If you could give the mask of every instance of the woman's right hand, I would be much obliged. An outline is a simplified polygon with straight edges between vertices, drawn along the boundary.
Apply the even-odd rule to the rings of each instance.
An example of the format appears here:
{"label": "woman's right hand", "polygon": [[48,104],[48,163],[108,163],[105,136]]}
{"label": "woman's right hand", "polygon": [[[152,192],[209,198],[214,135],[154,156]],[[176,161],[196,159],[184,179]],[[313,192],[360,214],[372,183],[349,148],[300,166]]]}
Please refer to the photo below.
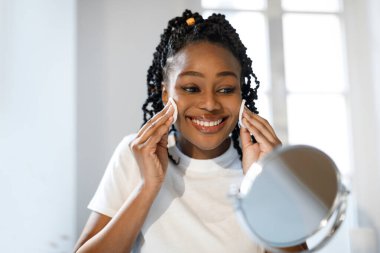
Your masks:
{"label": "woman's right hand", "polygon": [[94,211],[89,219],[75,248],[75,252],[130,252],[143,225],[148,214],[150,208],[164,180],[168,164],[168,154],[167,150],[168,136],[169,129],[173,120],[174,109],[169,102],[160,113],[158,113],[142,127],[135,138],[130,145],[131,149],[139,167],[144,181],[142,187],[133,198],[126,200],[116,213],[112,218]]}
{"label": "woman's right hand", "polygon": [[168,164],[168,153],[167,149],[168,139],[168,133],[173,120],[174,109],[171,103],[167,103],[163,110],[158,113],[147,122],[139,131],[137,135],[130,145],[131,149],[140,169],[144,182],[144,186],[151,187],[159,189],[164,180]]}

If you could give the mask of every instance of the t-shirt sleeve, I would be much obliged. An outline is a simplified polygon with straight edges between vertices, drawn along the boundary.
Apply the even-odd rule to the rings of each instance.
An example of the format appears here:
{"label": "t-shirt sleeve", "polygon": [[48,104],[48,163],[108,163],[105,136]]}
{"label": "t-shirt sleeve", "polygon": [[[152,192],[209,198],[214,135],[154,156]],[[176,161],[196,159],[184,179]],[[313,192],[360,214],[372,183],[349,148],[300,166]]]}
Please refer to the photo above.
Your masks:
{"label": "t-shirt sleeve", "polygon": [[129,135],[124,138],[115,150],[109,162],[105,172],[95,193],[88,206],[89,209],[110,217],[113,217],[132,193],[135,188],[141,183],[141,175],[136,162],[129,146],[135,135]]}

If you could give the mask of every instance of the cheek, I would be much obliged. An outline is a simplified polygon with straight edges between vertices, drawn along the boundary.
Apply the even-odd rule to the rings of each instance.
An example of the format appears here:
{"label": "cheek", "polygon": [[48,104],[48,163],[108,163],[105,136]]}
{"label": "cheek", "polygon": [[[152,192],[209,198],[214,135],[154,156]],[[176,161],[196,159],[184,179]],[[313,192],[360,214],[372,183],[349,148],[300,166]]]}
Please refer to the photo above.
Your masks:
{"label": "cheek", "polygon": [[174,92],[173,97],[174,95],[173,99],[176,101],[178,110],[178,114],[180,115],[184,115],[186,111],[194,106],[194,100],[192,99],[190,99],[186,96],[182,96],[179,94],[175,94]]}
{"label": "cheek", "polygon": [[234,97],[233,101],[231,101],[228,103],[229,109],[231,112],[232,116],[238,118],[239,116],[242,100],[241,96],[237,96],[235,97]]}
{"label": "cheek", "polygon": [[231,107],[232,114],[235,121],[237,121],[239,117],[240,109],[240,103],[236,103],[236,105],[235,103],[232,109]]}

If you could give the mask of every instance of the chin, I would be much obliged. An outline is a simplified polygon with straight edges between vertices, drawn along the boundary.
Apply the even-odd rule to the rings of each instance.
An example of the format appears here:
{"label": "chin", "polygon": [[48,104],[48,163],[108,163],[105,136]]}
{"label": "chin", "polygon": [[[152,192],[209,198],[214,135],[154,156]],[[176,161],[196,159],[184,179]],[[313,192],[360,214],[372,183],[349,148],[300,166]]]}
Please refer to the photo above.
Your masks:
{"label": "chin", "polygon": [[233,125],[230,120],[226,120],[222,121],[219,125],[215,126],[200,126],[196,124],[190,120],[188,120],[182,126],[182,128],[180,124],[177,128],[180,134],[179,139],[181,143],[183,149],[190,153],[194,152],[198,153],[204,151],[204,155],[207,156],[208,155],[213,156],[222,154],[229,147],[229,143],[225,143],[230,139],[230,134],[233,129]]}
{"label": "chin", "polygon": [[206,136],[202,135],[194,138],[190,138],[189,141],[196,147],[200,150],[208,151],[212,151],[217,150],[222,147],[226,140],[227,141],[229,139],[229,135],[221,137],[211,136]]}

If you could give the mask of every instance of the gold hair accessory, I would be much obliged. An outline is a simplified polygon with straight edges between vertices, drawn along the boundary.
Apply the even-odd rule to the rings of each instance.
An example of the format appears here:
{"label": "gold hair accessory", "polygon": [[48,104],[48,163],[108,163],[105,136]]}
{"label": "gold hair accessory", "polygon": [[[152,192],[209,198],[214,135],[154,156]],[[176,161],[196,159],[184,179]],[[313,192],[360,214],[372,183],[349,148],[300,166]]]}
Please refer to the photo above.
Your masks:
{"label": "gold hair accessory", "polygon": [[192,17],[191,17],[187,19],[186,22],[188,26],[191,26],[195,24],[195,19]]}

